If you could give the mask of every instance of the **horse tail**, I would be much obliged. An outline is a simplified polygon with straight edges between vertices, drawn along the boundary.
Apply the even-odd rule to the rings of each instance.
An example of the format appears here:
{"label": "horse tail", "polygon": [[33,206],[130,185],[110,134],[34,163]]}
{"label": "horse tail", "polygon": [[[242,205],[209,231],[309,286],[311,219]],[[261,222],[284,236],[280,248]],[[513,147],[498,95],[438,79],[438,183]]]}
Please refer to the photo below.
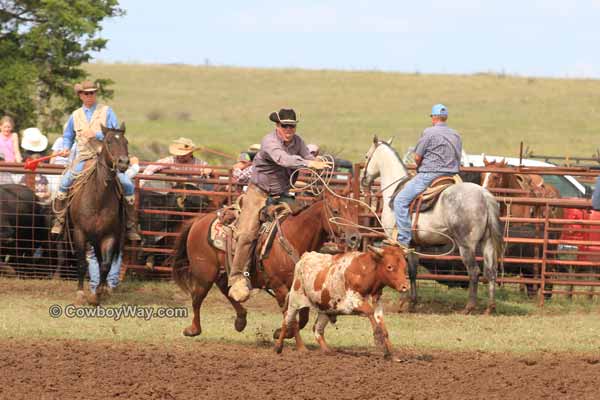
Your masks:
{"label": "horse tail", "polygon": [[496,255],[496,260],[502,256],[504,249],[504,245],[502,229],[500,222],[500,210],[499,205],[496,199],[489,191],[484,189],[483,193],[486,202],[487,214],[487,226],[486,228],[488,236],[491,238]]}
{"label": "horse tail", "polygon": [[190,283],[191,279],[187,249],[187,240],[196,219],[192,219],[192,220],[185,222],[176,241],[174,251],[167,261],[168,265],[172,266],[172,277],[176,284],[184,291],[189,294],[191,293]]}

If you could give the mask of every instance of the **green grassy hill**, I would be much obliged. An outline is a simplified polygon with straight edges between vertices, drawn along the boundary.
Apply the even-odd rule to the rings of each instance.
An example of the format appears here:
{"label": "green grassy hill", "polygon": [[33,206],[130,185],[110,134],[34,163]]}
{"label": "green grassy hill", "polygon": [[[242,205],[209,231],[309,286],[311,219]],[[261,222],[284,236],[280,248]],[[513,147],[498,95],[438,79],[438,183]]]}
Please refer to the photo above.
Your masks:
{"label": "green grassy hill", "polygon": [[267,117],[270,112],[283,106],[293,106],[301,119],[298,132],[308,142],[319,143],[337,154],[354,161],[361,159],[374,132],[385,138],[395,136],[395,147],[403,154],[408,146],[413,145],[429,122],[428,115],[432,104],[442,102],[450,108],[449,124],[462,134],[465,149],[470,152],[518,156],[519,141],[523,141],[537,153],[588,156],[596,151],[600,127],[595,120],[600,113],[600,80],[575,80],[524,78],[485,74],[467,76],[403,74],[399,73],[334,71],[329,70],[261,69],[160,65],[91,64],[86,67],[93,77],[107,77],[114,80],[115,97],[107,103],[114,107],[120,119],[126,121],[134,151],[144,158],[165,154],[167,143],[174,138],[187,135],[199,144],[236,154],[259,139],[273,127]]}

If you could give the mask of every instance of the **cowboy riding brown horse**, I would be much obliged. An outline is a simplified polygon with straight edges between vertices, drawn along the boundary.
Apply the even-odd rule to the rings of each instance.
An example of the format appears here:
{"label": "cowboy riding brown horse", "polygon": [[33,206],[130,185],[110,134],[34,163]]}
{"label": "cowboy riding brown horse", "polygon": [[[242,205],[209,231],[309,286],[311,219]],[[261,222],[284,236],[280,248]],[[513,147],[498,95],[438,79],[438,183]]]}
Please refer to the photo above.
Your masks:
{"label": "cowboy riding brown horse", "polygon": [[[348,246],[354,248],[359,245],[359,234],[357,229],[351,226],[342,226],[331,222],[332,217],[356,222],[357,208],[348,201],[325,191],[323,199],[316,201],[307,208],[294,215],[290,215],[281,223],[274,239],[270,252],[252,268],[250,279],[254,288],[271,289],[282,311],[287,295],[291,287],[297,258],[307,251],[315,251],[322,247],[328,235],[339,236],[344,235]],[[240,332],[246,327],[246,309],[238,302],[228,296],[227,275],[225,269],[227,254],[223,251],[218,249],[209,242],[210,227],[217,217],[217,212],[213,212],[190,221],[182,230],[177,242],[171,262],[173,269],[173,279],[183,290],[191,295],[194,314],[191,325],[182,332],[186,336],[195,336],[201,334],[200,307],[211,286],[216,283],[220,290],[228,299],[236,311],[235,329]],[[308,308],[300,312],[300,330],[308,321]],[[258,249],[262,247],[259,240]]]}
{"label": "cowboy riding brown horse", "polygon": [[[78,262],[78,302],[84,302],[83,282],[87,268],[86,252],[88,243],[92,246],[100,267],[100,282],[99,293],[105,284],[112,260],[117,257],[122,248],[126,224],[125,211],[121,205],[122,190],[116,172],[124,172],[129,167],[128,142],[125,136],[125,124],[121,124],[120,129],[109,129],[103,126],[104,141],[94,139],[90,141],[98,153],[97,162],[91,160],[87,162],[83,172],[72,189],[68,218],[73,230],[73,241]],[[88,300],[92,304],[97,304],[98,300],[96,294],[92,294]]]}

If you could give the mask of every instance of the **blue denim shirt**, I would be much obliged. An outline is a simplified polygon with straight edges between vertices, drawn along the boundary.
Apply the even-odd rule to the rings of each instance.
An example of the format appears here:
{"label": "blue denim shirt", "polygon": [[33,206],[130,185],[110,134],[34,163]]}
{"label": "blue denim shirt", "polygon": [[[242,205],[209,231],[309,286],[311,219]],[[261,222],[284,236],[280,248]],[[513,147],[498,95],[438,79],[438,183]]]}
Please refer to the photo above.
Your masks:
{"label": "blue denim shirt", "polygon": [[[63,148],[67,149],[71,147],[74,142],[76,137],[76,133],[74,129],[74,124],[73,115],[71,114],[63,132]],[[116,116],[111,107],[108,107],[107,114],[107,118],[105,126],[109,128],[116,129],[118,128],[118,121]],[[97,102],[91,108],[87,108],[83,105],[83,110],[86,117],[89,122],[96,108]],[[104,137],[101,131],[95,133],[98,140],[103,140]]]}

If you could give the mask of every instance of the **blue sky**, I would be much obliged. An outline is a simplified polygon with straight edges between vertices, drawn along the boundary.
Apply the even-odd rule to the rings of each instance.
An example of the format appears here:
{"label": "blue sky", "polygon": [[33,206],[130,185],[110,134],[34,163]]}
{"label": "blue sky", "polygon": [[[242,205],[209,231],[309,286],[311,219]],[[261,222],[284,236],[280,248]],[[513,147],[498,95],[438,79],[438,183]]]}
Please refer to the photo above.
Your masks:
{"label": "blue sky", "polygon": [[166,63],[204,64],[257,67],[293,67],[319,69],[375,70],[430,73],[469,73],[494,71],[525,76],[586,77],[600,78],[600,0],[508,0],[500,1],[470,0],[370,1],[312,0],[291,2],[281,1],[190,1],[122,0],[121,5],[127,12],[126,16],[106,21],[101,36],[109,39],[108,48],[95,56],[97,60],[109,62]]}

